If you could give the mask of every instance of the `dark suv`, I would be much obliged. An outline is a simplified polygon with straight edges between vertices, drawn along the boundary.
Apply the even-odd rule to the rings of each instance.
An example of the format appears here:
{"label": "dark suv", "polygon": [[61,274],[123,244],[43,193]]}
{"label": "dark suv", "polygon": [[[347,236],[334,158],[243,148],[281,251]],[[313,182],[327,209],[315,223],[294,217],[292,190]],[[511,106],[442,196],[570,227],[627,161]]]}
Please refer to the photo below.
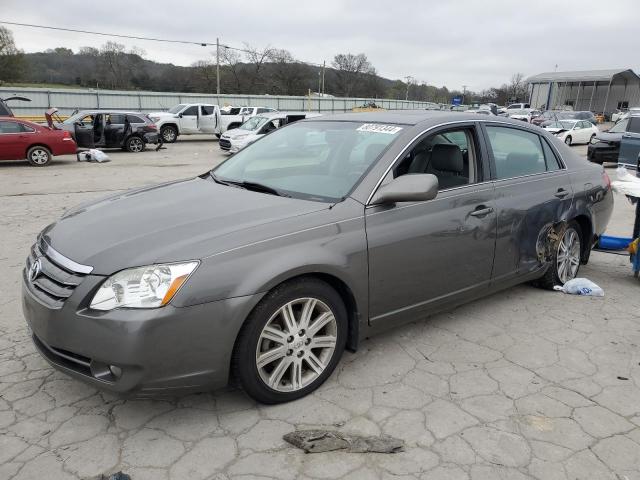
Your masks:
{"label": "dark suv", "polygon": [[604,162],[615,162],[631,166],[635,168],[638,163],[638,158],[640,154],[640,115],[631,115],[631,116],[619,121],[610,129],[604,132],[598,133],[588,146],[587,157],[590,161],[601,164]]}
{"label": "dark suv", "polygon": [[146,114],[137,112],[110,110],[85,110],[77,112],[67,119],[61,122],[55,122],[54,118],[57,113],[57,109],[50,109],[45,113],[50,127],[69,131],[74,138],[78,146],[82,148],[121,148],[131,152],[142,152],[148,143],[158,144],[159,139],[157,127]]}

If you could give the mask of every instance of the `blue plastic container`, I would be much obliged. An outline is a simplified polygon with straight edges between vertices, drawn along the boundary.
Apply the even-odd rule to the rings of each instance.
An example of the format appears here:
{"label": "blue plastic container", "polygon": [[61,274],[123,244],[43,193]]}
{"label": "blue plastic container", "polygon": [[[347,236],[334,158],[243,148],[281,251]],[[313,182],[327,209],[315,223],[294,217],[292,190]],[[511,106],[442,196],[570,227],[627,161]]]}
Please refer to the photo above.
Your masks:
{"label": "blue plastic container", "polygon": [[603,235],[599,237],[597,248],[605,250],[622,250],[626,249],[633,239],[625,237],[616,237]]}

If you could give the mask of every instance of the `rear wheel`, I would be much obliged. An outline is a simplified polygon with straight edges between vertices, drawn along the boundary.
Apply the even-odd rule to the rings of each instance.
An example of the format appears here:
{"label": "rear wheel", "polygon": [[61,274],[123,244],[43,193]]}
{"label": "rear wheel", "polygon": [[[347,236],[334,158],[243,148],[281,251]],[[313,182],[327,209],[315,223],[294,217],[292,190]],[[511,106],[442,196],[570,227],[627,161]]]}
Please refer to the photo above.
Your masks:
{"label": "rear wheel", "polygon": [[564,141],[566,145],[570,146],[572,144],[572,140],[571,136],[567,136]]}
{"label": "rear wheel", "polygon": [[125,147],[128,152],[137,153],[141,152],[145,150],[145,143],[141,137],[135,136],[130,136],[125,143]]}
{"label": "rear wheel", "polygon": [[178,133],[177,128],[171,125],[167,125],[167,126],[162,127],[160,133],[165,143],[174,143],[177,139]]}
{"label": "rear wheel", "polygon": [[579,226],[575,221],[571,221],[568,225],[559,242],[553,257],[552,262],[545,274],[537,283],[542,288],[552,289],[556,285],[563,285],[568,281],[577,277],[580,267],[582,247],[581,246],[581,231]]}
{"label": "rear wheel", "polygon": [[52,158],[51,152],[45,147],[41,146],[33,146],[28,150],[27,154],[27,158],[31,165],[38,166],[45,166],[49,164]]}
{"label": "rear wheel", "polygon": [[331,375],[345,348],[347,332],[347,311],[338,293],[325,282],[311,278],[290,281],[277,287],[261,301],[248,318],[238,337],[234,351],[232,366],[234,375],[248,394],[258,401],[269,404],[291,401],[306,395],[321,385]]}

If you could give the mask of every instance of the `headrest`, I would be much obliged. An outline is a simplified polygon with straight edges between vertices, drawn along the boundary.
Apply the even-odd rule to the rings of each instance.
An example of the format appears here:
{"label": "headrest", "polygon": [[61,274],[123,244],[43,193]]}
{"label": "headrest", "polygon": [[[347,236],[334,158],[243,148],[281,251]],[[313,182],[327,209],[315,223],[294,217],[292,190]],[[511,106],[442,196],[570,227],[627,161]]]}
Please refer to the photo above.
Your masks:
{"label": "headrest", "polygon": [[431,154],[431,167],[436,170],[449,172],[462,173],[464,169],[463,156],[462,152],[458,146],[454,144],[435,144]]}

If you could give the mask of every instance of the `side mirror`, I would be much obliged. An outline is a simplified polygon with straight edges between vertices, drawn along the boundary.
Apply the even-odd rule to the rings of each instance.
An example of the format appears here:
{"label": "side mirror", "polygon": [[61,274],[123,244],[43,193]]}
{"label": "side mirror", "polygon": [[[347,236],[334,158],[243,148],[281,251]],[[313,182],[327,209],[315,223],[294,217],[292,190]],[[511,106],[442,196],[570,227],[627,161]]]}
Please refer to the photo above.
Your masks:
{"label": "side mirror", "polygon": [[435,175],[429,174],[407,174],[399,177],[387,184],[379,188],[372,199],[371,204],[375,205],[401,202],[416,201],[426,201],[434,199],[438,192],[439,184],[438,179]]}
{"label": "side mirror", "polygon": [[183,118],[183,113],[180,113],[176,116],[179,118]]}

